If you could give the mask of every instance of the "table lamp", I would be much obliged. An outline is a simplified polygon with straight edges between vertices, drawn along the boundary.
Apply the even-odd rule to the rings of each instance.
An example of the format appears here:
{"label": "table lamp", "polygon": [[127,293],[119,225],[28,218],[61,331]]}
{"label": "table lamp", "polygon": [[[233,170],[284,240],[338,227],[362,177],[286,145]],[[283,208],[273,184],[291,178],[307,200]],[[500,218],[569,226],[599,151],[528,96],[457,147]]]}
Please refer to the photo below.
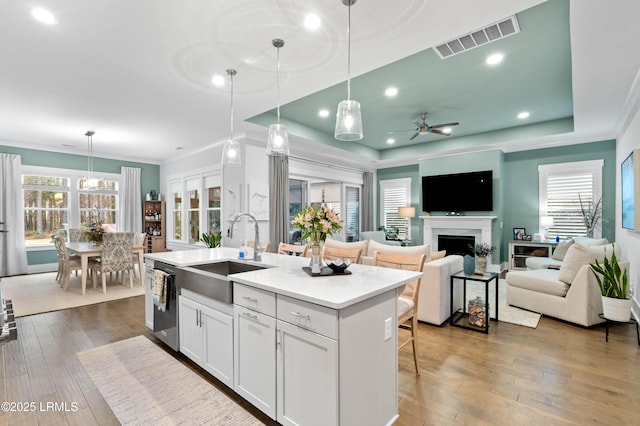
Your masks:
{"label": "table lamp", "polygon": [[543,226],[545,230],[544,235],[544,239],[548,239],[549,237],[548,233],[549,229],[549,227],[553,226],[554,222],[554,218],[551,216],[541,216],[540,220],[540,224]]}
{"label": "table lamp", "polygon": [[398,210],[398,216],[407,218],[407,226],[405,234],[405,242],[409,242],[410,240],[411,220],[410,218],[415,217],[415,208],[413,207],[399,207]]}

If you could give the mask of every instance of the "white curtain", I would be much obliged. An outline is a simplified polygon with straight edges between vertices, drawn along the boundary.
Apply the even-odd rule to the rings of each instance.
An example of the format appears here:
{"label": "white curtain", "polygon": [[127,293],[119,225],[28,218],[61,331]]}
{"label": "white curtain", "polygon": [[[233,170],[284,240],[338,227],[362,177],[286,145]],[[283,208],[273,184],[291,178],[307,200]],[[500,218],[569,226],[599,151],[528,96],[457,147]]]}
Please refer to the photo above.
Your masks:
{"label": "white curtain", "polygon": [[121,167],[121,187],[119,192],[120,198],[120,206],[117,221],[117,227],[119,232],[142,232],[142,207],[140,181],[141,169],[128,167]]}
{"label": "white curtain", "polygon": [[280,242],[288,242],[289,208],[289,164],[288,157],[284,155],[269,155],[269,223],[269,233],[272,244],[273,251],[277,253],[277,248]]}
{"label": "white curtain", "polygon": [[6,276],[24,274],[28,273],[28,266],[24,238],[24,203],[21,179],[21,157],[17,155],[0,153],[0,222],[3,223],[0,228],[10,232],[0,233],[0,276]]}

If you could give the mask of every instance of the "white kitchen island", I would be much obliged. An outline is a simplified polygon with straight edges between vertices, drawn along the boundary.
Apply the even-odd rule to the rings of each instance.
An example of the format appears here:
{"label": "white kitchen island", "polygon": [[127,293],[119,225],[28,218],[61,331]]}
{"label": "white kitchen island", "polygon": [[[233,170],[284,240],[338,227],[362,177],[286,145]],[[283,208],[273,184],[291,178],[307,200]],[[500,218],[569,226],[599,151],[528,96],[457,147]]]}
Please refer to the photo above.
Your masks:
{"label": "white kitchen island", "polygon": [[[180,350],[232,388],[241,396],[282,424],[317,425],[390,425],[398,418],[396,301],[398,293],[406,283],[420,277],[420,273],[359,265],[350,265],[351,275],[312,277],[301,269],[308,265],[309,259],[265,253],[260,263],[264,269],[230,275],[228,280],[233,281],[233,306],[226,305],[183,291],[180,297]],[[159,261],[182,267],[237,259],[237,249],[221,248],[146,254],[147,261]],[[256,263],[251,260],[237,260],[241,262]]]}

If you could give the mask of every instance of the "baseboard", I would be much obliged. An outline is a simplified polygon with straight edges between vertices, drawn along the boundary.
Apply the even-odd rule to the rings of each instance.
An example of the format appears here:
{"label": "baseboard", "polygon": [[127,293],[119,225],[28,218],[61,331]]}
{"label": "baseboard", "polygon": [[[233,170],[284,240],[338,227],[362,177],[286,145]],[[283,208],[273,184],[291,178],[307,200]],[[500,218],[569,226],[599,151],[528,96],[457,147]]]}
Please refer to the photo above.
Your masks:
{"label": "baseboard", "polygon": [[58,270],[58,263],[48,263],[50,264],[45,264],[29,265],[28,268],[28,274],[44,273],[49,272],[54,272]]}

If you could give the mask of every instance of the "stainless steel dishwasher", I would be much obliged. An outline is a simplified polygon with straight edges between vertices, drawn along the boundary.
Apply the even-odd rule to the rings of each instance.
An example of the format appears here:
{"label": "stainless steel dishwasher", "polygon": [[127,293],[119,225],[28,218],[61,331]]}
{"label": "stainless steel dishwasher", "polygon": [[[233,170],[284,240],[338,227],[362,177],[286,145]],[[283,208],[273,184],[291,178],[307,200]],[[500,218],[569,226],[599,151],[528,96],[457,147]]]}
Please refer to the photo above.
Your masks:
{"label": "stainless steel dishwasher", "polygon": [[166,279],[166,288],[167,294],[165,311],[161,311],[157,306],[153,305],[153,334],[175,351],[179,351],[178,316],[177,289],[176,284],[176,272],[174,266],[166,263],[154,261],[154,270],[160,270],[167,274]]}

